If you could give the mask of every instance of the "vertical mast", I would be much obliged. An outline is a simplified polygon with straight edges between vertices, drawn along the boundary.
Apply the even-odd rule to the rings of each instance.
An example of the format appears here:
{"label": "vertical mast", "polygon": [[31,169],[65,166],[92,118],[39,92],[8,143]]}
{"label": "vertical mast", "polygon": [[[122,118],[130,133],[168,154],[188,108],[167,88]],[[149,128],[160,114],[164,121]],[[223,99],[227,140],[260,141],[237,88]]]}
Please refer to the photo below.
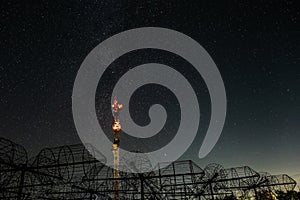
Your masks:
{"label": "vertical mast", "polygon": [[119,113],[120,109],[124,106],[122,104],[118,104],[116,97],[114,97],[114,101],[112,105],[112,111],[114,119],[114,121],[112,125],[112,128],[114,132],[114,140],[112,152],[113,152],[114,160],[114,171],[113,175],[114,177],[114,183],[113,187],[114,193],[114,200],[118,200],[118,192],[119,186],[118,188],[119,169],[119,144],[120,140],[119,136],[119,132],[121,129],[120,121],[119,117]]}

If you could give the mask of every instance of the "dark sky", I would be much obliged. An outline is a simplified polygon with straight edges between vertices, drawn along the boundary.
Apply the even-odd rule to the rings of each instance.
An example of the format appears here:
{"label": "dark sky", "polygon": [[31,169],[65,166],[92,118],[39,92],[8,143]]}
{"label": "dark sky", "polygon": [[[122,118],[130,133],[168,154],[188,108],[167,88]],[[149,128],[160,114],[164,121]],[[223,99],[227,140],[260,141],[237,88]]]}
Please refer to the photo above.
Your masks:
{"label": "dark sky", "polygon": [[[248,3],[244,1],[172,1],[44,1],[37,3],[21,3],[8,0],[2,2],[0,6],[0,129],[0,135],[24,146],[32,156],[43,147],[80,143],[74,124],[71,106],[73,84],[79,67],[90,51],[102,41],[117,33],[133,28],[151,26],[169,28],[183,33],[191,37],[203,46],[211,56],[218,67],[223,78],[227,94],[228,106],[227,116],[223,132],[216,146],[206,158],[199,160],[197,156],[201,141],[200,135],[182,158],[193,159],[202,166],[210,162],[216,162],[228,167],[232,166],[249,165],[255,169],[277,173],[285,172],[292,175],[300,172],[300,66],[300,27],[299,18],[300,12],[294,1],[261,1]],[[139,58],[132,58],[133,64],[144,58],[149,62],[153,59],[179,66],[181,61],[174,57],[169,63],[166,53],[150,52],[139,52]],[[120,61],[122,67],[129,62],[130,54],[126,61]]]}

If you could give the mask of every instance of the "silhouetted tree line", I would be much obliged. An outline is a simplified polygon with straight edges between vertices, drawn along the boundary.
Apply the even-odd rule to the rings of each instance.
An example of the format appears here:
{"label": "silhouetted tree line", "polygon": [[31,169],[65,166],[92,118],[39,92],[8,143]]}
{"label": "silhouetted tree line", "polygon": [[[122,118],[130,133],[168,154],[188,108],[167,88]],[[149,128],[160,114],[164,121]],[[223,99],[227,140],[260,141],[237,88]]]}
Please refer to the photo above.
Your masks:
{"label": "silhouetted tree line", "polygon": [[275,192],[277,193],[277,197],[275,197],[279,200],[300,200],[300,192],[292,191],[285,192],[277,191],[279,192]]}
{"label": "silhouetted tree line", "polygon": [[[274,193],[270,191],[264,190],[266,191],[261,191],[257,193],[257,200],[300,200],[300,192],[294,191],[282,192],[284,191],[278,191]],[[222,200],[246,200],[245,198],[237,197],[236,197],[233,195],[223,198],[225,199]]]}

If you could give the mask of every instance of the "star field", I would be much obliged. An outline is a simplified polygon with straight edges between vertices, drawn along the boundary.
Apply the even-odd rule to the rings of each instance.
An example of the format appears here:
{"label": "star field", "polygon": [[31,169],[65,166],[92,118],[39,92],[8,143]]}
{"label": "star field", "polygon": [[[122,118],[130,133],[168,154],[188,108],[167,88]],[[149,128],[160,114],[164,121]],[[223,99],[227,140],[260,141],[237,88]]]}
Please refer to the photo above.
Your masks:
{"label": "star field", "polygon": [[[102,41],[117,33],[133,28],[149,26],[163,27],[179,31],[193,38],[206,49],[218,67],[224,81],[228,103],[227,117],[222,135],[214,149],[206,158],[199,160],[197,157],[202,137],[197,138],[182,158],[193,159],[201,165],[211,162],[216,162],[228,166],[249,165],[256,169],[279,173],[287,172],[293,174],[299,173],[300,159],[299,126],[300,116],[300,61],[299,18],[300,12],[296,5],[296,1],[282,1],[278,2],[268,1],[251,2],[233,1],[229,2],[211,1],[204,2],[198,1],[83,1],[41,1],[37,3],[28,3],[9,0],[2,3],[0,11],[0,126],[0,135],[26,147],[32,157],[43,147],[79,143],[72,116],[72,89],[77,72],[83,60],[92,49]],[[171,63],[179,62],[174,59]],[[148,58],[157,58],[153,55]]]}

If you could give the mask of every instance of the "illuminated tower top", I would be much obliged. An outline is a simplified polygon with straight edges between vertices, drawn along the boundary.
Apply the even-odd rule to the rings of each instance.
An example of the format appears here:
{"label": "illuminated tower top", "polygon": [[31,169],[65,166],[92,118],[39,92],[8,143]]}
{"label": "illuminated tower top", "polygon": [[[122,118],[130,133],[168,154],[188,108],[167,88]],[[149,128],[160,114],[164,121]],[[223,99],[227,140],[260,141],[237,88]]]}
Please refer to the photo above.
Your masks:
{"label": "illuminated tower top", "polygon": [[112,111],[115,123],[116,122],[120,122],[119,119],[119,110],[123,108],[123,104],[118,104],[118,102],[116,98],[117,97],[114,97],[114,101],[112,105]]}

